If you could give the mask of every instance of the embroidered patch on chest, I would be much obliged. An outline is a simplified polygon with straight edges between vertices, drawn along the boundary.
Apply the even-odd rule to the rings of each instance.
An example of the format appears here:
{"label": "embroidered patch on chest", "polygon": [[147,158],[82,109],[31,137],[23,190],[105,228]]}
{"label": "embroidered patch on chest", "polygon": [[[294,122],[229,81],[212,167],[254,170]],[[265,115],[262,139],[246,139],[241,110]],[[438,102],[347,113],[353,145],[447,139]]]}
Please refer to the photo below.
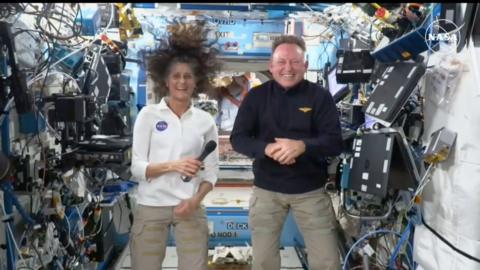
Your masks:
{"label": "embroidered patch on chest", "polygon": [[300,107],[299,110],[305,113],[306,113],[312,110],[312,108],[308,107]]}
{"label": "embroidered patch on chest", "polygon": [[158,123],[157,121],[156,128],[159,131],[163,131],[167,129],[168,125],[168,123],[164,121],[159,121]]}

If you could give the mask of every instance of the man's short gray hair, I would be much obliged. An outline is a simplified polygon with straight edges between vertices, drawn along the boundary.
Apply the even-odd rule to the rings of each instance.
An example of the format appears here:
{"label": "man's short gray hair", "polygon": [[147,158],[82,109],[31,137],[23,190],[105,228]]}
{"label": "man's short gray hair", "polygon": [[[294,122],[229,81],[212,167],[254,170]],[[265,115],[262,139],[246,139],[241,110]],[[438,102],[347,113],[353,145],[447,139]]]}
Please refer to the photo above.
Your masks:
{"label": "man's short gray hair", "polygon": [[294,44],[300,47],[303,52],[307,51],[306,50],[306,46],[305,43],[303,39],[293,35],[283,35],[276,39],[275,39],[272,45],[272,54],[274,53],[276,48],[282,44]]}

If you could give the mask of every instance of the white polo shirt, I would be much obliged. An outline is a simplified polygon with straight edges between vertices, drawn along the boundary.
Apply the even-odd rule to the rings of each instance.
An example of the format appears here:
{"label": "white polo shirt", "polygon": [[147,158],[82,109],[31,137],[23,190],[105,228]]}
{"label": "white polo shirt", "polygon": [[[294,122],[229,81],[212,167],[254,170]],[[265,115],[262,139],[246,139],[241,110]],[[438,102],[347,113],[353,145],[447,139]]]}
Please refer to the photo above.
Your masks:
{"label": "white polo shirt", "polygon": [[137,198],[137,204],[149,206],[173,206],[178,204],[181,200],[191,198],[197,191],[201,181],[208,181],[214,185],[217,180],[218,164],[218,147],[203,160],[204,170],[199,171],[196,177],[193,177],[191,181],[186,183],[181,180],[181,174],[177,172],[169,172],[153,178],[148,181],[145,177],[147,165],[151,163],[160,163],[172,161],[187,157],[198,157],[208,141],[213,140],[218,143],[218,133],[213,117],[206,112],[191,106],[180,118],[168,107],[164,97],[159,104],[148,105],[143,108],[138,115],[134,126],[131,170],[134,180],[139,182]]}

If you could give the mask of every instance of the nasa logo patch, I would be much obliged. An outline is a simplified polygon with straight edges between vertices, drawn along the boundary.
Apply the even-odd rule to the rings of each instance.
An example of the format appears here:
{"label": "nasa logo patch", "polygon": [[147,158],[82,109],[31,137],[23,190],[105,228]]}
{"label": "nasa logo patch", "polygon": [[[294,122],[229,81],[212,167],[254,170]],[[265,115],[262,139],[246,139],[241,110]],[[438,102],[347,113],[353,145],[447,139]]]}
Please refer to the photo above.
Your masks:
{"label": "nasa logo patch", "polygon": [[167,122],[163,121],[159,121],[158,123],[157,121],[156,128],[159,131],[165,131],[163,130],[167,129],[168,126]]}

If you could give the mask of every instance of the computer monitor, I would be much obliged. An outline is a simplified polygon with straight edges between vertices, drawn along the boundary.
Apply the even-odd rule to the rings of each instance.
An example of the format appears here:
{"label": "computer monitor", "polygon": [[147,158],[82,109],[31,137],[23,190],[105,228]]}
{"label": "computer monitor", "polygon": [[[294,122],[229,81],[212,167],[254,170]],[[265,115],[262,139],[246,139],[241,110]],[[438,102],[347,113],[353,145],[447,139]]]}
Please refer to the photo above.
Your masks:
{"label": "computer monitor", "polygon": [[102,56],[98,51],[100,51],[100,45],[92,45],[99,50],[92,50],[88,51],[85,57],[89,65],[86,74],[83,78],[83,82],[84,86],[83,93],[87,95],[91,95],[95,97],[94,102],[99,105],[106,104],[110,95],[110,91],[112,86],[112,82],[108,68]]}
{"label": "computer monitor", "polygon": [[354,190],[379,196],[385,198],[390,189],[413,191],[419,180],[418,170],[412,154],[407,142],[397,130],[391,131],[387,129],[366,133],[354,139],[352,147],[353,151],[353,157],[350,164],[350,172],[349,187]]}
{"label": "computer monitor", "polygon": [[332,96],[335,102],[336,103],[337,103],[343,99],[349,92],[348,84],[341,84],[337,83],[336,74],[336,68],[335,68],[331,70],[330,71],[327,76],[328,89]]}
{"label": "computer monitor", "polygon": [[373,128],[373,125],[378,121],[372,117],[366,114],[365,115],[365,127],[368,128]]}

